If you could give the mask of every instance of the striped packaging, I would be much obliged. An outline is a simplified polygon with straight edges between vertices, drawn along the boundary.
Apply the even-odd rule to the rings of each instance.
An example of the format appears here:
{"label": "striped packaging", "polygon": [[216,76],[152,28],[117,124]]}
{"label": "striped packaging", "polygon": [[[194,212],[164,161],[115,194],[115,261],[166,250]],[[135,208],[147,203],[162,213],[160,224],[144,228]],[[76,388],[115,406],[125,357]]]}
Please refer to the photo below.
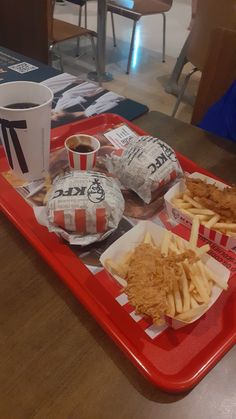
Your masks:
{"label": "striped packaging", "polygon": [[[110,277],[111,276],[120,286],[119,288],[117,284],[109,287],[112,291],[117,302],[148,335],[152,340],[156,337],[168,326],[169,326],[175,329],[181,328],[186,326],[202,317],[217,300],[222,293],[222,289],[216,286],[213,287],[212,294],[208,306],[203,308],[202,312],[197,315],[189,322],[180,320],[166,316],[164,317],[165,325],[163,326],[158,326],[152,323],[150,319],[141,315],[137,315],[133,306],[129,302],[125,290],[126,281],[117,275],[113,274],[107,270],[106,260],[110,259],[116,263],[124,257],[139,244],[143,242],[146,233],[150,234],[155,245],[158,247],[161,243],[164,237],[165,229],[150,221],[141,221],[117,240],[111,244],[111,246],[104,251],[100,258],[101,263]],[[202,259],[206,265],[214,273],[227,283],[230,277],[230,271],[222,264],[209,255],[207,254],[202,257]]]}
{"label": "striped packaging", "polygon": [[[183,192],[185,188],[185,184],[183,180],[173,186],[165,195],[165,202],[168,215],[178,223],[182,224],[191,229],[192,223],[192,219],[184,213],[173,205],[171,201],[178,194]],[[232,236],[229,236],[218,231],[213,230],[206,227],[202,224],[200,224],[199,232],[202,236],[216,244],[230,250],[236,252],[236,238]],[[221,182],[217,181],[214,179],[200,173],[195,172],[188,176],[191,178],[198,178],[204,180],[208,183],[213,183],[221,189],[227,186]]]}
{"label": "striped packaging", "polygon": [[93,153],[81,154],[74,152],[71,150],[67,150],[69,163],[71,169],[76,170],[91,170],[94,166],[95,168],[96,160],[96,154],[94,151]]}
{"label": "striped packaging", "polygon": [[47,208],[48,226],[49,230],[58,233],[72,244],[87,245],[96,241],[102,240],[110,234],[118,225],[123,214],[124,208],[124,200],[118,185],[114,179],[101,173],[82,171],[74,171],[56,179],[48,196]]}
{"label": "striped packaging", "polygon": [[[94,168],[96,164],[96,159],[97,153],[100,147],[100,142],[94,137],[89,135],[83,134],[77,134],[67,138],[65,141],[65,147],[67,152],[69,164],[71,170],[90,170]],[[78,148],[83,146],[83,151]]]}

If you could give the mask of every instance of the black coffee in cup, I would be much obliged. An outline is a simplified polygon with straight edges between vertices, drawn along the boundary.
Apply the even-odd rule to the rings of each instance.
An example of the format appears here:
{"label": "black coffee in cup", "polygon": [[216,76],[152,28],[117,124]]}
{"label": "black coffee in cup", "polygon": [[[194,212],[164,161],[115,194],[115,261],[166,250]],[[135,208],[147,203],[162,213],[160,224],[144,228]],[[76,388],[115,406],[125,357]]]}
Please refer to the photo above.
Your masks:
{"label": "black coffee in cup", "polygon": [[78,144],[78,145],[70,147],[71,150],[76,152],[83,153],[88,153],[93,151],[93,149],[90,145],[86,144]]}
{"label": "black coffee in cup", "polygon": [[20,103],[16,103],[10,104],[6,106],[4,106],[5,108],[10,109],[24,109],[33,108],[39,106],[39,104],[24,102]]}

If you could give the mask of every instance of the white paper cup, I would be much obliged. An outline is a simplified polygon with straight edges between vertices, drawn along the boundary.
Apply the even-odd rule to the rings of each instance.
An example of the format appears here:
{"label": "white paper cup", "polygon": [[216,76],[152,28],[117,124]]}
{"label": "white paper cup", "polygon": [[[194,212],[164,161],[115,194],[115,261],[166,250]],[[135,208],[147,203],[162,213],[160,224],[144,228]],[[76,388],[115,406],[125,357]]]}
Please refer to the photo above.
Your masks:
{"label": "white paper cup", "polygon": [[88,135],[81,134],[77,134],[67,138],[65,141],[65,147],[67,151],[69,164],[71,170],[91,170],[96,164],[96,159],[98,151],[100,147],[100,143],[95,137]]}
{"label": "white paper cup", "polygon": [[[52,91],[47,87],[38,83],[21,81],[0,84],[0,136],[5,150],[9,165],[16,175],[30,181],[38,180],[43,178],[48,170],[49,166],[50,136],[51,118],[51,105],[53,97]],[[6,107],[13,104],[23,104],[21,103],[34,104],[38,106],[21,109],[12,109]]]}

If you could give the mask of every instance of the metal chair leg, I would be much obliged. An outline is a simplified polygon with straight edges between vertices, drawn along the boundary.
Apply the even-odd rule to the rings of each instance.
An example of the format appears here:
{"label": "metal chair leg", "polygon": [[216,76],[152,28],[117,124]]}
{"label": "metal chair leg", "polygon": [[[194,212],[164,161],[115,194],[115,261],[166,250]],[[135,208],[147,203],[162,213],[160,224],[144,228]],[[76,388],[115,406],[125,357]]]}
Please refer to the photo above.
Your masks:
{"label": "metal chair leg", "polygon": [[166,92],[171,94],[178,95],[180,90],[178,85],[178,81],[181,74],[184,66],[187,62],[187,58],[186,53],[187,53],[189,36],[188,36],[176,61],[176,63],[172,72],[165,88]]}
{"label": "metal chair leg", "polygon": [[93,54],[95,62],[95,67],[97,75],[97,78],[99,86],[102,86],[102,82],[101,71],[98,64],[97,55],[97,49],[95,45],[94,38],[93,36],[90,36],[91,43],[92,49]]}
{"label": "metal chair leg", "polygon": [[[79,11],[78,22],[78,26],[81,27],[82,15],[82,6],[79,6]],[[80,40],[79,36],[77,39],[76,54],[77,58],[79,56]]]}
{"label": "metal chair leg", "polygon": [[162,62],[165,62],[165,58],[166,44],[166,17],[165,13],[162,13],[163,19],[163,42],[162,57]]}
{"label": "metal chair leg", "polygon": [[112,12],[110,12],[111,14],[111,22],[112,26],[113,40],[113,46],[115,47],[117,46],[116,41],[115,28],[114,21],[114,17]]}
{"label": "metal chair leg", "polygon": [[54,45],[52,44],[50,44],[48,50],[48,62],[49,66],[52,66],[52,62],[53,50]]}
{"label": "metal chair leg", "polygon": [[84,18],[85,20],[85,27],[87,30],[87,0],[86,1],[84,6],[85,10]]}
{"label": "metal chair leg", "polygon": [[[55,55],[59,60],[61,71],[64,72],[63,62],[62,59],[62,55],[60,51],[60,47],[59,44],[52,44],[50,45],[49,46],[49,65],[51,65],[52,67],[53,61],[53,55]],[[55,47],[57,48],[58,52],[59,53],[55,53],[54,51]]]}
{"label": "metal chair leg", "polygon": [[198,69],[196,68],[194,68],[191,72],[186,75],[185,79],[181,88],[175,104],[171,117],[175,117],[176,114],[179,107],[180,103],[181,102],[187,86],[189,81],[191,77]]}
{"label": "metal chair leg", "polygon": [[62,56],[60,48],[60,46],[61,45],[57,44],[59,55],[59,59],[61,70],[63,73],[64,71],[64,67],[63,63]]}
{"label": "metal chair leg", "polygon": [[130,48],[129,53],[127,68],[126,74],[129,74],[130,70],[130,68],[132,57],[134,46],[134,42],[136,29],[137,21],[134,21],[132,33]]}

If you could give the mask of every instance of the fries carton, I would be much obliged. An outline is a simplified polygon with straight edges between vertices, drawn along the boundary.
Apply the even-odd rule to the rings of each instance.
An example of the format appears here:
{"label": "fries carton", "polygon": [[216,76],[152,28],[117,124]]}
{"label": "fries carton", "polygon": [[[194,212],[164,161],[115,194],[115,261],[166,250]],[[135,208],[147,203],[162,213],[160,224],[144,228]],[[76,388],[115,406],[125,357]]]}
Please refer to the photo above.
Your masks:
{"label": "fries carton", "polygon": [[[164,197],[167,211],[169,216],[177,222],[182,224],[191,229],[192,223],[192,219],[186,214],[179,209],[174,206],[171,201],[175,197],[179,194],[185,192],[185,184],[184,180],[177,183],[166,193]],[[206,227],[202,224],[200,224],[200,229],[199,231],[201,235],[210,240],[218,245],[236,252],[236,237],[231,237],[227,235],[222,233]],[[214,184],[220,189],[224,189],[227,185],[223,183],[212,178],[197,172],[190,174],[189,177],[194,178],[198,178],[207,182],[207,183]]]}
{"label": "fries carton", "polygon": [[[125,279],[111,273],[107,268],[105,263],[108,258],[118,262],[123,257],[130,251],[134,249],[138,245],[143,242],[147,232],[149,233],[152,239],[153,245],[160,246],[166,231],[167,230],[150,221],[141,221],[135,226],[117,240],[101,255],[100,260],[101,263],[109,275],[117,281],[121,286],[121,292],[123,292],[123,287],[125,287],[126,283]],[[222,291],[222,289],[217,286],[213,286],[212,293],[209,304],[203,307],[201,312],[199,312],[197,316],[193,317],[191,321],[183,321],[178,319],[165,316],[165,323],[175,329],[177,329],[186,326],[194,322],[204,315],[216,301],[219,297]],[[230,271],[209,255],[205,254],[202,258],[207,267],[211,269],[213,273],[219,277],[227,284],[230,276]]]}

